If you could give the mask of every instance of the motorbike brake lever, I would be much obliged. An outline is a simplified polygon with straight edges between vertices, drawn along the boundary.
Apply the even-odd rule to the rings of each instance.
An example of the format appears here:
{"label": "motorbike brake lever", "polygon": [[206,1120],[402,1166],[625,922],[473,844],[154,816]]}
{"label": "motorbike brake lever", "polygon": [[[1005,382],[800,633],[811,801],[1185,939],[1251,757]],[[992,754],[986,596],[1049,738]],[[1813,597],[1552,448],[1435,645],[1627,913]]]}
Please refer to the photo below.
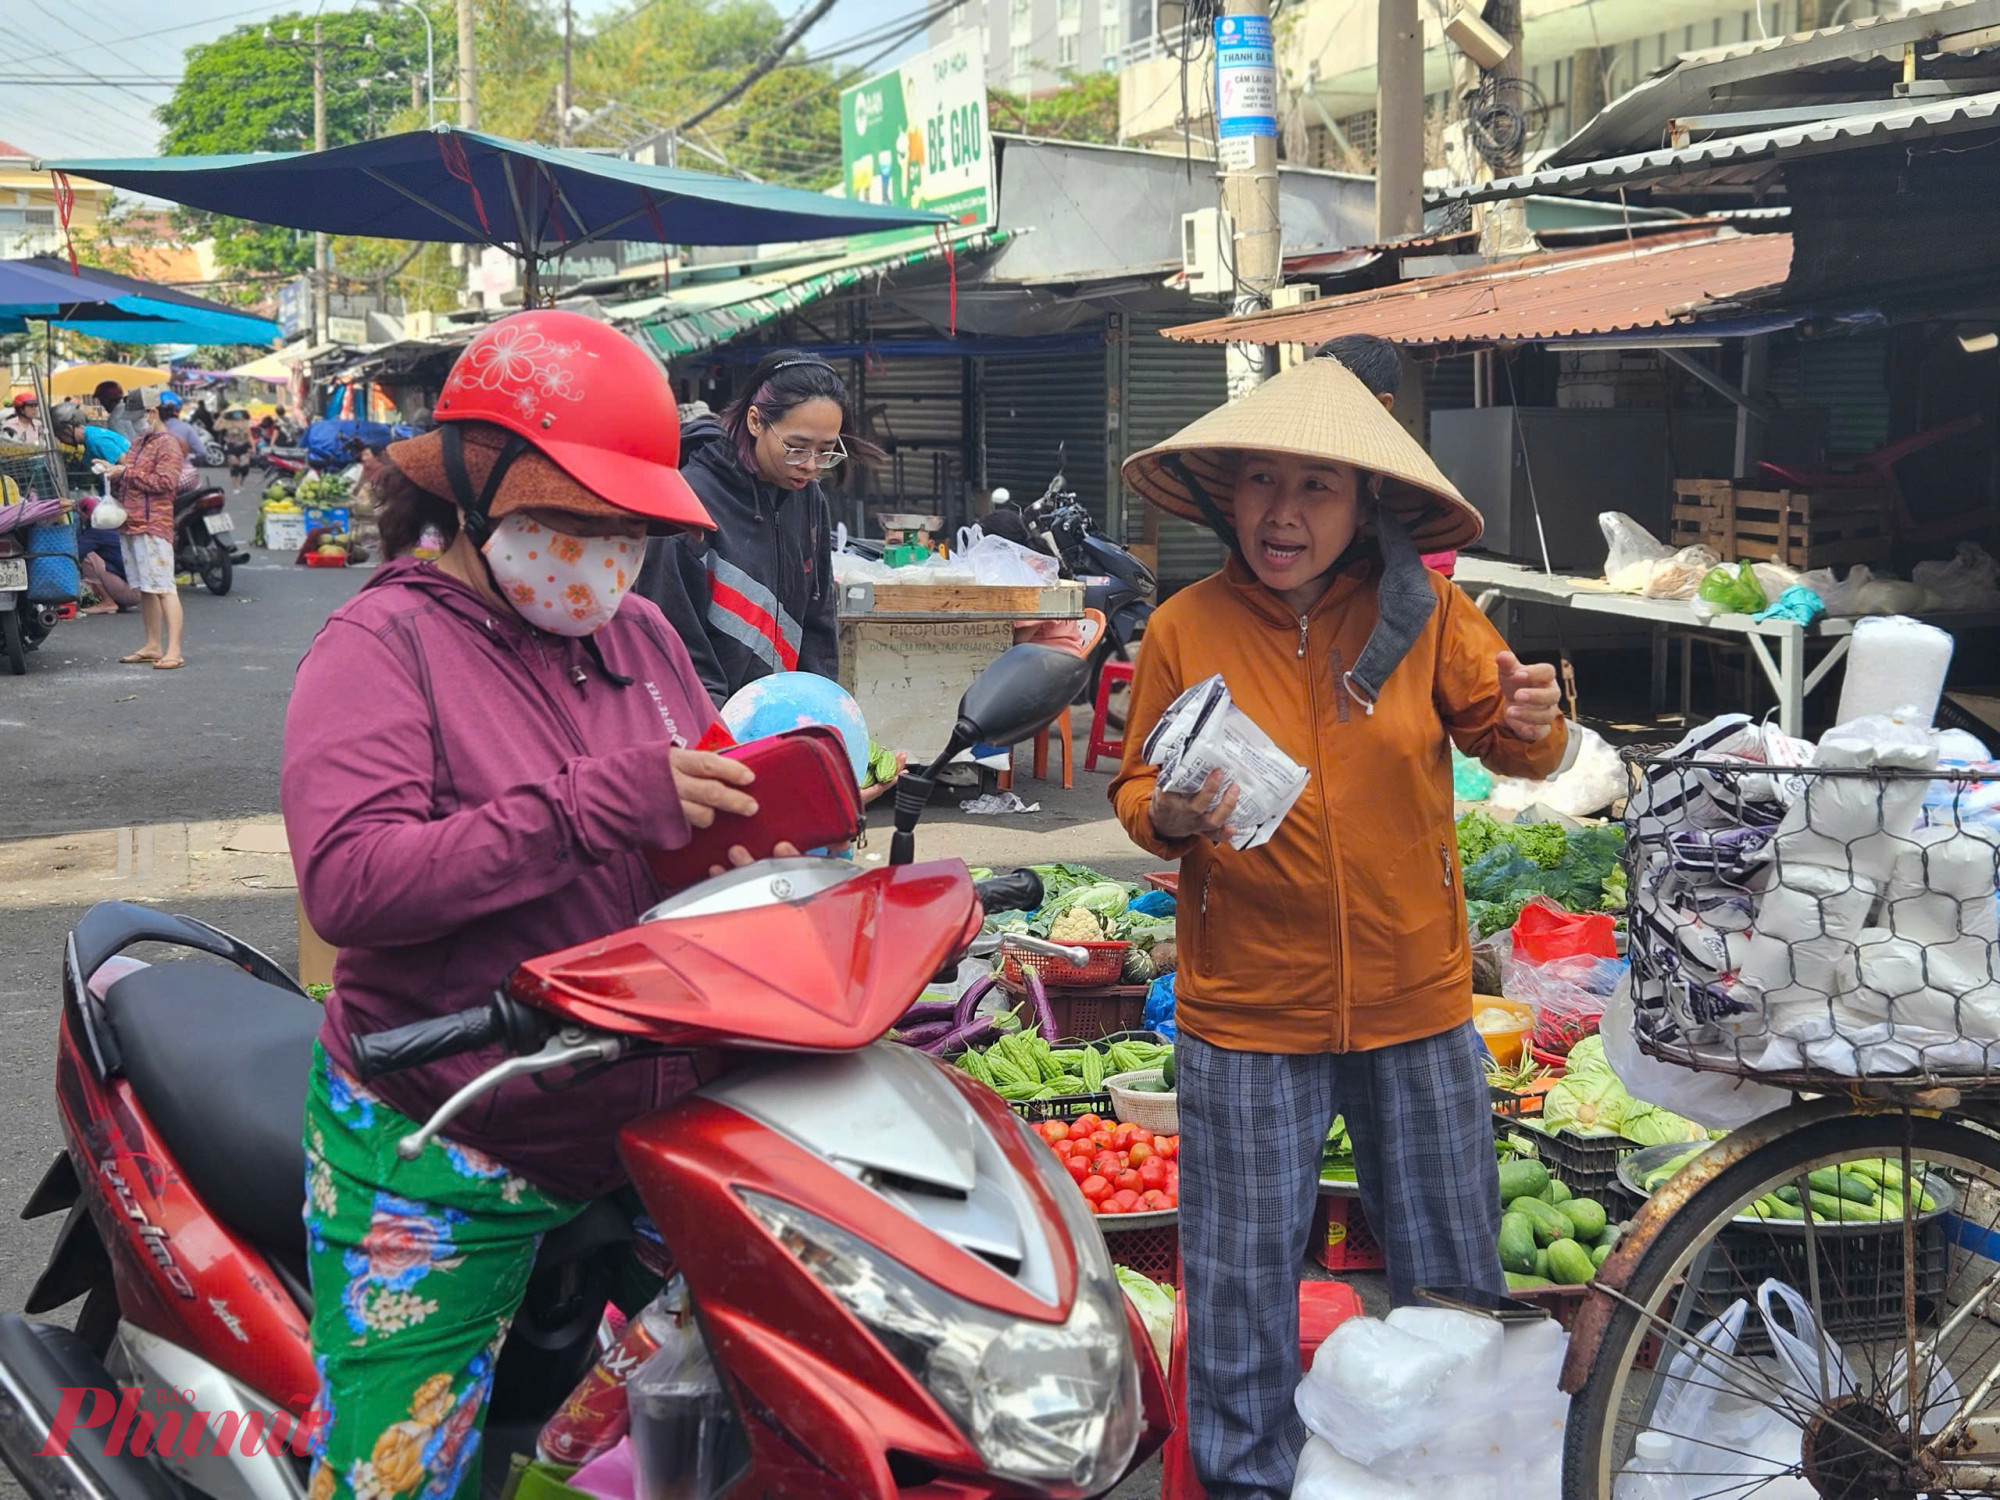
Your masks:
{"label": "motorbike brake lever", "polygon": [[475,1099],[516,1077],[522,1077],[581,1062],[609,1062],[621,1056],[626,1046],[624,1039],[605,1035],[592,1035],[577,1028],[565,1028],[533,1054],[509,1058],[476,1076],[438,1107],[418,1130],[402,1137],[397,1144],[397,1156],[406,1161],[416,1160],[426,1145]]}

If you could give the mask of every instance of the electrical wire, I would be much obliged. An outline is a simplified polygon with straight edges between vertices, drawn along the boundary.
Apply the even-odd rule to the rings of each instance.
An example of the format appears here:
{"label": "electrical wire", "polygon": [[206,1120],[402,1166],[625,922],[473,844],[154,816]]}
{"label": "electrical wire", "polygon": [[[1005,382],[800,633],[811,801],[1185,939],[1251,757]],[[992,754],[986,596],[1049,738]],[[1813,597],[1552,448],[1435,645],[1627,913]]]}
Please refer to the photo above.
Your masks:
{"label": "electrical wire", "polygon": [[1519,170],[1523,155],[1537,143],[1545,130],[1550,107],[1539,88],[1526,77],[1487,74],[1466,98],[1467,124],[1473,146],[1494,169]]}

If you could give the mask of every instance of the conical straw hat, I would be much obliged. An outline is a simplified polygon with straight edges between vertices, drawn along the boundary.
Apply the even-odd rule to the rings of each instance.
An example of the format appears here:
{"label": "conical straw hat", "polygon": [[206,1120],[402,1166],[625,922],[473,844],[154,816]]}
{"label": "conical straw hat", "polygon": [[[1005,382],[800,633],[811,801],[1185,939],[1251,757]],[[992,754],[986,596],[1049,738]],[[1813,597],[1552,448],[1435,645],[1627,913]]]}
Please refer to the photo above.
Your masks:
{"label": "conical straw hat", "polygon": [[1238,456],[1246,450],[1285,453],[1344,462],[1381,477],[1381,502],[1400,518],[1421,552],[1468,547],[1483,533],[1483,518],[1360,381],[1333,358],[1313,358],[1263,383],[1242,398],[1208,413],[1163,442],[1124,460],[1123,478],[1148,501],[1177,517],[1198,523],[1208,521],[1169,459],[1177,457],[1226,519],[1233,520],[1232,492]]}

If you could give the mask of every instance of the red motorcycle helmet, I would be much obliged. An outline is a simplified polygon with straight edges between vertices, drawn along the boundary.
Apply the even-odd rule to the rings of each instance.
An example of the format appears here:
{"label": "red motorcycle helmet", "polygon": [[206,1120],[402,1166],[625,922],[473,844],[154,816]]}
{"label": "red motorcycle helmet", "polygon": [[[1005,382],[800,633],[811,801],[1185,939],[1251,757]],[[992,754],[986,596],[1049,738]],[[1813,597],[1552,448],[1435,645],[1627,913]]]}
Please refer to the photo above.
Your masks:
{"label": "red motorcycle helmet", "polygon": [[[668,527],[714,529],[712,518],[679,471],[680,427],[677,401],[665,373],[632,340],[603,323],[572,311],[532,310],[509,315],[484,328],[461,353],[447,377],[433,414],[450,441],[452,424],[489,423],[515,436],[485,483],[483,500],[490,501],[505,471],[523,447],[532,447],[571,479],[614,508]],[[464,468],[447,457],[446,468]]]}

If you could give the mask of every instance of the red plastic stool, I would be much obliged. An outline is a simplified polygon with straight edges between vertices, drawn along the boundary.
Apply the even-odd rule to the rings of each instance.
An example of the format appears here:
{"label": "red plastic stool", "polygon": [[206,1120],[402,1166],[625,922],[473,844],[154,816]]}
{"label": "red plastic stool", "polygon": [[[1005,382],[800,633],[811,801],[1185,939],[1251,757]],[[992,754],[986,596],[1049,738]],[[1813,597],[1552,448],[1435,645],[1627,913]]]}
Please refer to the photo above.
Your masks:
{"label": "red plastic stool", "polygon": [[1093,771],[1100,754],[1116,762],[1122,759],[1123,738],[1112,740],[1105,737],[1110,695],[1115,684],[1131,685],[1135,670],[1135,663],[1106,660],[1102,667],[1084,766],[1085,771]]}
{"label": "red plastic stool", "polygon": [[[1196,1476],[1189,1449],[1186,1426],[1187,1386],[1186,1351],[1187,1326],[1184,1296],[1177,1296],[1168,1385],[1176,1411],[1176,1428],[1162,1451],[1162,1500],[1206,1500],[1206,1493]],[[1359,1298],[1350,1286],[1341,1281],[1308,1281],[1299,1285],[1300,1322],[1299,1337],[1301,1371],[1307,1369],[1320,1344],[1339,1324],[1361,1313]]]}

